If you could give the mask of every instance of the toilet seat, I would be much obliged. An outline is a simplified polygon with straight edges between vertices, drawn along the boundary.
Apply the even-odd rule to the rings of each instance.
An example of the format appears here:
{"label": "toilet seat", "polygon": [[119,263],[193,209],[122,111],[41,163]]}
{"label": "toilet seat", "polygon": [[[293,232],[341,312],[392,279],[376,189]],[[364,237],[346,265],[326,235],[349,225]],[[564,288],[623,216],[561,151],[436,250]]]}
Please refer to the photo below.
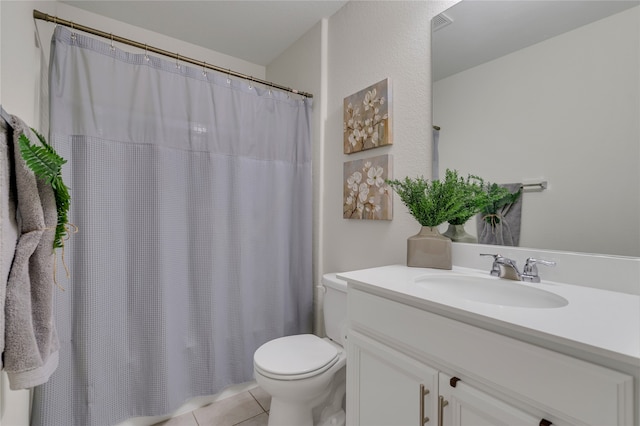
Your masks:
{"label": "toilet seat", "polygon": [[329,369],[338,361],[340,353],[338,348],[325,340],[311,334],[303,334],[301,335],[287,336],[267,342],[257,349],[254,355],[254,366],[257,372],[269,378],[280,380],[298,380],[318,375]]}

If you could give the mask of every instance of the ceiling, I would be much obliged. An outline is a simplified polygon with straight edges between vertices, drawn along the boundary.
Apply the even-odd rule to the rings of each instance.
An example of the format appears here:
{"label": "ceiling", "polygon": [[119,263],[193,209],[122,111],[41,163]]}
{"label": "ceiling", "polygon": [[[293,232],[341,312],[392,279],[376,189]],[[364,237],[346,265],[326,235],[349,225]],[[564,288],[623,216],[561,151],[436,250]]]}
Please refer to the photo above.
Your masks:
{"label": "ceiling", "polygon": [[[323,18],[330,17],[349,0],[143,0],[125,1],[103,0],[60,0],[64,3],[107,17],[156,32],[260,65],[265,67]],[[521,0],[515,1],[465,0],[444,12],[453,22],[434,32],[432,53],[434,58],[433,76],[436,80],[536,43],[639,4],[639,0],[582,0],[560,1]],[[452,52],[462,53],[454,56]]]}
{"label": "ceiling", "polygon": [[640,5],[640,0],[582,0],[560,1],[523,0],[515,1],[467,0],[456,4],[437,17],[447,17],[453,22],[441,26],[433,32],[432,42],[433,72],[434,81],[497,58],[622,11]]}
{"label": "ceiling", "polygon": [[331,16],[347,2],[347,0],[299,0],[295,1],[265,0],[258,1],[242,0],[225,1],[219,0],[196,1],[190,0],[133,1],[91,0],[76,1],[62,0],[62,2],[100,15],[159,33],[263,66],[270,63],[323,18]]}

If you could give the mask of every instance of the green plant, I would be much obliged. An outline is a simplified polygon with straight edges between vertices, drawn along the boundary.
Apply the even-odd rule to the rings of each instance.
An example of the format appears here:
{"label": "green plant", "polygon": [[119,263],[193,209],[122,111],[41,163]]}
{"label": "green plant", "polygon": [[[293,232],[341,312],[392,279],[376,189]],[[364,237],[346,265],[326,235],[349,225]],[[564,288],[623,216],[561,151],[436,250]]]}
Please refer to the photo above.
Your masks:
{"label": "green plant", "polygon": [[[469,203],[469,198],[478,190],[469,188],[470,182],[477,177],[470,177],[466,180],[458,176],[457,171],[447,169],[444,180],[427,180],[422,177],[412,178],[407,177],[403,180],[386,180],[387,184],[394,189],[415,219],[423,226],[434,227],[457,217],[476,214],[478,210],[474,203]],[[475,212],[470,214],[471,210]]]}
{"label": "green plant", "polygon": [[[497,215],[504,206],[509,206],[518,199],[520,192],[513,194],[506,188],[495,184],[485,184],[483,179],[477,176],[470,175],[465,182],[468,193],[467,202],[467,208],[463,213],[448,221],[451,225],[464,225],[470,218],[478,213],[482,212],[484,217],[490,215],[487,221],[490,222],[491,215]],[[499,218],[498,221],[493,223],[499,223]]]}
{"label": "green plant", "polygon": [[500,223],[502,217],[503,217],[507,214],[511,207],[519,198],[522,191],[521,189],[514,193],[512,193],[506,188],[502,187],[495,183],[492,184],[488,183],[485,187],[484,193],[486,198],[484,205],[481,210],[483,220],[493,226]]}
{"label": "green plant", "polygon": [[23,134],[19,137],[19,146],[21,154],[27,165],[34,173],[38,178],[42,179],[53,188],[57,212],[57,223],[55,231],[55,237],[53,245],[54,249],[63,247],[63,240],[67,234],[68,212],[70,205],[70,196],[68,190],[62,179],[61,169],[62,165],[66,163],[66,160],[57,154],[53,147],[48,144],[43,136],[33,129],[31,129],[41,142],[41,145],[31,144],[30,140]]}
{"label": "green plant", "polygon": [[465,179],[459,177],[460,190],[466,193],[463,203],[465,207],[455,216],[447,221],[452,225],[464,225],[468,220],[479,212],[485,205],[487,201],[486,193],[484,189],[484,180],[478,176],[470,175]]}

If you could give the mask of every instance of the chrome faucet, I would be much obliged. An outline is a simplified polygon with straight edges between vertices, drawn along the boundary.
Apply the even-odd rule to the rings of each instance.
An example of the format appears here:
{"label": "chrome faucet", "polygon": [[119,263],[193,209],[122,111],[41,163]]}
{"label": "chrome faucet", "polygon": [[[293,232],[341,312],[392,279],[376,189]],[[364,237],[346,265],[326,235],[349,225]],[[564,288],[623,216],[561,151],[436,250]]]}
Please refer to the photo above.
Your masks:
{"label": "chrome faucet", "polygon": [[516,261],[508,258],[502,257],[498,257],[494,262],[498,264],[500,271],[499,277],[506,279],[520,281],[522,280],[522,276],[518,269],[516,265]]}
{"label": "chrome faucet", "polygon": [[490,273],[490,275],[496,276],[502,278],[516,280],[521,280],[521,275],[516,266],[516,261],[505,257],[499,254],[493,254],[481,253],[480,256],[492,256],[494,259]]}
{"label": "chrome faucet", "polygon": [[539,259],[531,258],[531,257],[526,260],[526,263],[522,275],[522,280],[527,282],[540,283],[540,278],[538,274],[537,264],[539,264],[552,267],[556,265],[556,261],[550,261]]}
{"label": "chrome faucet", "polygon": [[521,274],[516,265],[516,261],[505,257],[499,254],[491,254],[481,253],[480,256],[492,256],[494,259],[490,273],[491,275],[506,279],[537,283],[541,282],[538,273],[537,264],[541,264],[547,266],[555,266],[557,262],[531,258],[530,256],[527,260],[522,273]]}

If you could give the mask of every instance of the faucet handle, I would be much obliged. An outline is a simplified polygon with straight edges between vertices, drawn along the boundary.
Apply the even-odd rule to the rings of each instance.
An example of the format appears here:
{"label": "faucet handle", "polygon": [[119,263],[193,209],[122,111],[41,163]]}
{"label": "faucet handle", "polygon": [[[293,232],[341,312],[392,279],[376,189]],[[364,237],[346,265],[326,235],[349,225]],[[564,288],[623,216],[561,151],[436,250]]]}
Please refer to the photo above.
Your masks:
{"label": "faucet handle", "polygon": [[522,276],[523,281],[533,282],[538,283],[540,282],[540,278],[538,274],[537,264],[539,264],[552,267],[556,265],[556,261],[551,261],[540,259],[536,259],[531,257],[526,260]]}
{"label": "faucet handle", "polygon": [[502,259],[504,257],[499,254],[481,253],[480,252],[480,256],[490,256],[494,258],[494,263],[493,261],[491,272],[490,270],[490,275],[495,276],[500,276],[500,268],[498,263],[498,259]]}

